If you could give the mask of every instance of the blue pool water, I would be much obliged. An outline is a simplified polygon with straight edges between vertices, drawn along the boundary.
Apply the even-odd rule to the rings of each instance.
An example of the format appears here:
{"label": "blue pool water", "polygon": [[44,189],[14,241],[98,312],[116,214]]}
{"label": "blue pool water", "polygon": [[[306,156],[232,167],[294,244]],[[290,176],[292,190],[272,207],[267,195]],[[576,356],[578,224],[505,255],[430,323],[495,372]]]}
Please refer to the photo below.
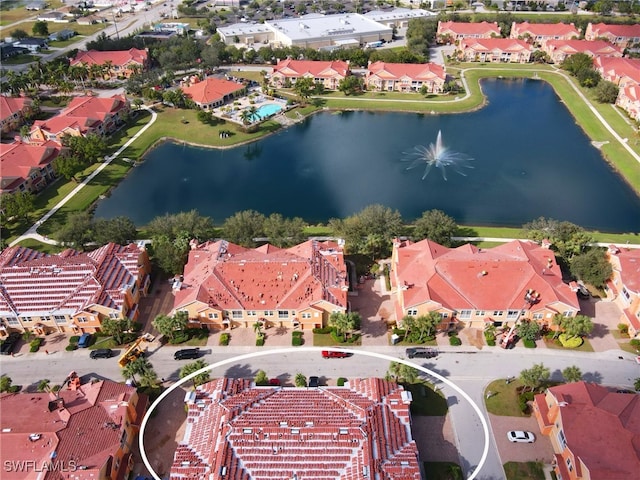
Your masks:
{"label": "blue pool water", "polygon": [[258,121],[270,116],[281,111],[282,107],[277,104],[268,104],[260,107],[252,117],[252,121]]}

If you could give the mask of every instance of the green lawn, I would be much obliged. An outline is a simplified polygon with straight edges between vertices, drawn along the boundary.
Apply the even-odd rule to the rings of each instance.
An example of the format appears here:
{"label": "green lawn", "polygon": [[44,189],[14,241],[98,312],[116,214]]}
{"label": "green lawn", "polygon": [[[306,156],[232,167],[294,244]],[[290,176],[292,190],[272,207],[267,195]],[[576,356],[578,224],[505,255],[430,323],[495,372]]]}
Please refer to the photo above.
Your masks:
{"label": "green lawn", "polygon": [[83,39],[85,37],[82,35],[77,35],[65,40],[55,41],[49,42],[49,46],[51,47],[58,48],[63,48],[75,43]]}
{"label": "green lawn", "polygon": [[[88,36],[100,31],[109,26],[109,23],[101,23],[90,25],[80,25],[74,22],[68,23],[61,23],[47,22],[49,33],[52,33],[67,29],[76,31],[78,35]],[[10,34],[14,29],[21,29],[25,31],[29,34],[31,34],[35,20],[31,21],[25,21],[12,27],[0,27],[0,35],[5,36]],[[37,12],[27,12],[29,13],[33,13],[37,16]],[[1,16],[4,17],[4,11]],[[75,36],[77,42],[79,39]]]}
{"label": "green lawn", "polygon": [[542,462],[535,462],[532,461],[528,462],[508,462],[503,465],[507,480],[544,480],[545,476]]}
{"label": "green lawn", "polygon": [[507,384],[505,379],[498,379],[490,383],[484,392],[492,392],[492,394],[487,400],[485,396],[485,405],[488,412],[497,415],[519,417],[529,417],[530,415],[524,414],[520,409],[518,403],[518,396],[517,389],[523,386],[522,382],[517,379]]}
{"label": "green lawn", "polygon": [[566,348],[552,340],[545,338],[545,344],[547,348],[560,350],[571,351],[590,352],[594,352],[594,350],[588,339],[583,338],[583,342],[581,346],[576,348]]}
{"label": "green lawn", "polygon": [[445,480],[462,479],[463,477],[462,470],[458,464],[447,462],[423,462],[425,477],[430,480]]}
{"label": "green lawn", "polygon": [[361,346],[361,336],[355,341],[351,343],[343,343],[335,341],[331,335],[332,334],[323,334],[313,333],[313,346],[319,346],[338,347],[342,347],[349,348],[353,346]]}
{"label": "green lawn", "polygon": [[442,392],[434,390],[434,385],[425,381],[412,384],[403,384],[404,388],[409,390],[412,394],[411,415],[436,416],[445,416],[448,412],[448,408],[446,399]]}
{"label": "green lawn", "polygon": [[3,60],[4,65],[16,65],[29,63],[37,61],[40,57],[36,55],[28,54],[19,55]]}
{"label": "green lawn", "polygon": [[19,245],[28,248],[42,252],[50,254],[55,254],[60,252],[64,248],[57,245],[52,245],[40,242],[36,240],[32,239],[26,239],[19,242]]}

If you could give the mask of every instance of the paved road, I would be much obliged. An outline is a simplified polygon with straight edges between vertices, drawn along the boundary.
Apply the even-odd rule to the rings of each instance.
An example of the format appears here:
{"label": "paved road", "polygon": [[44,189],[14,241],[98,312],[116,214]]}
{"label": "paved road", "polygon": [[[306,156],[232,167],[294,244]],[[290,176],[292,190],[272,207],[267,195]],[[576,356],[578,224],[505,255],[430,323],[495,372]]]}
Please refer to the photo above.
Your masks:
{"label": "paved road", "polygon": [[[509,351],[488,347],[481,351],[469,350],[465,352],[454,347],[444,347],[441,356],[422,364],[457,384],[482,408],[482,398],[485,386],[492,380],[514,375],[536,363],[542,363],[551,370],[553,379],[560,379],[562,368],[578,364],[584,373],[584,379],[604,384],[631,388],[634,379],[640,376],[640,366],[635,364],[633,356],[618,350],[594,353],[569,352],[553,350],[517,348]],[[236,377],[253,377],[259,368],[265,370],[270,377],[278,377],[285,382],[291,382],[296,373],[300,372],[308,376],[317,375],[325,378],[379,376],[384,376],[388,368],[388,361],[357,355],[346,359],[322,360],[318,349],[301,348],[293,352],[279,353],[277,348],[262,347],[261,351],[274,353],[268,356],[235,362],[215,370],[212,375],[226,375]],[[83,376],[109,378],[117,381],[122,378],[116,359],[90,361],[86,350],[65,352],[66,341],[56,344],[48,341],[50,355],[40,352],[33,354],[27,353],[0,359],[0,370],[12,378],[16,384],[31,385],[44,378],[49,378],[54,383],[60,383],[68,372],[74,370]],[[471,473],[480,461],[483,449],[481,423],[470,406],[459,393],[447,386],[439,384],[449,403],[462,465],[467,474]],[[175,347],[162,347],[151,351],[149,358],[160,377],[173,380],[178,378],[179,368],[185,363],[172,360]],[[494,439],[491,435],[486,463],[476,478],[487,479],[502,479],[504,475]],[[255,347],[235,346],[209,348],[202,358],[210,364],[254,351]],[[367,351],[402,358],[404,351],[400,347],[368,347]]]}

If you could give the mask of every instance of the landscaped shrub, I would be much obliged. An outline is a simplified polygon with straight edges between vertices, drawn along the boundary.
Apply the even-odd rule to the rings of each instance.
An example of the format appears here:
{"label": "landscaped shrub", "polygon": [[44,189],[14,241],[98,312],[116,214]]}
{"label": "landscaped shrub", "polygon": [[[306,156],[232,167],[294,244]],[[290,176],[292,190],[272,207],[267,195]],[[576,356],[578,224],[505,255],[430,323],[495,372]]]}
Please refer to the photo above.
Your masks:
{"label": "landscaped shrub", "polygon": [[583,340],[580,336],[574,337],[569,337],[564,333],[559,335],[558,339],[563,347],[568,348],[577,348],[583,344]]}
{"label": "landscaped shrub", "polygon": [[630,345],[638,351],[640,351],[640,340],[638,339],[633,339],[630,341]]}
{"label": "landscaped shrub", "polygon": [[225,332],[226,333],[222,333],[219,340],[219,345],[222,346],[226,346],[229,344],[230,338],[230,334]]}
{"label": "landscaped shrub", "polygon": [[72,344],[77,344],[79,340],[80,337],[78,336],[71,336],[69,340],[69,343]]}
{"label": "landscaped shrub", "polygon": [[64,348],[66,349],[64,350],[69,351],[73,351],[77,349],[77,345],[75,344],[70,344]]}
{"label": "landscaped shrub", "polygon": [[264,346],[265,338],[263,335],[256,337],[256,346]]}
{"label": "landscaped shrub", "polygon": [[459,337],[455,336],[450,336],[449,338],[449,342],[451,346],[458,346],[462,345],[462,342]]}
{"label": "landscaped shrub", "polygon": [[406,335],[406,331],[405,329],[393,328],[392,331],[392,333],[401,337],[403,337]]}
{"label": "landscaped shrub", "polygon": [[628,325],[624,323],[619,323],[617,326],[618,330],[621,335],[627,335],[628,333]]}
{"label": "landscaped shrub", "polygon": [[333,327],[327,326],[328,327],[319,328],[315,328],[311,331],[316,334],[329,334],[333,331]]}
{"label": "landscaped shrub", "polygon": [[496,340],[495,335],[491,334],[492,333],[485,332],[484,334],[485,340],[488,346],[495,346],[496,344]]}
{"label": "landscaped shrub", "polygon": [[534,340],[528,339],[523,339],[523,343],[526,349],[527,348],[536,348],[536,343]]}
{"label": "landscaped shrub", "polygon": [[331,332],[332,333],[330,333],[333,340],[338,343],[351,343],[351,344],[358,341],[361,335],[357,334],[352,334],[345,339],[343,334],[339,335],[338,335],[334,328]]}
{"label": "landscaped shrub", "polygon": [[37,352],[39,349],[43,341],[43,339],[41,338],[37,338],[30,342],[30,352]]}
{"label": "landscaped shrub", "polygon": [[300,346],[304,344],[303,333],[304,332],[299,331],[296,331],[292,332],[292,346]]}
{"label": "landscaped shrub", "polygon": [[183,343],[189,340],[189,334],[184,330],[182,330],[175,333],[173,338],[170,341],[171,344],[178,344]]}
{"label": "landscaped shrub", "polygon": [[347,379],[343,377],[339,377],[337,380],[337,386],[342,387],[347,381]]}

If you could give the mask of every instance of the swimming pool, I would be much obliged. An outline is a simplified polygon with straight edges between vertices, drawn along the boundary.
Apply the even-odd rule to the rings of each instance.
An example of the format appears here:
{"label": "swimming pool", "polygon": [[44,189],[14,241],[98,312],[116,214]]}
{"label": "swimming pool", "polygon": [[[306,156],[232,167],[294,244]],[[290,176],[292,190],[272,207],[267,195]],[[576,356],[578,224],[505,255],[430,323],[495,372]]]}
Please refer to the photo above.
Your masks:
{"label": "swimming pool", "polygon": [[283,106],[276,104],[267,104],[258,108],[258,109],[254,115],[252,115],[251,121],[253,122],[262,120],[268,117],[281,111]]}

